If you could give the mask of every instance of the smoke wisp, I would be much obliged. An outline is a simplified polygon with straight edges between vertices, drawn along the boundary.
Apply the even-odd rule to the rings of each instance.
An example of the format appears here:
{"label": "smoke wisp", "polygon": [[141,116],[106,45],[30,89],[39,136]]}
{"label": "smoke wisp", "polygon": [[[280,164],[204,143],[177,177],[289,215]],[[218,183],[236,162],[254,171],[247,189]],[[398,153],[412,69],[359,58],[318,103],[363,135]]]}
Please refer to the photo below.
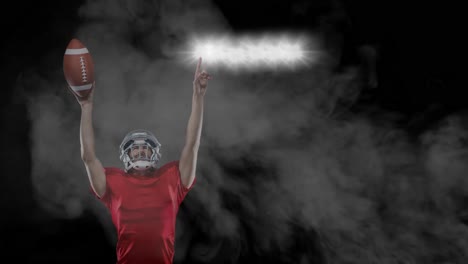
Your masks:
{"label": "smoke wisp", "polygon": [[[459,263],[468,256],[468,232],[460,217],[468,188],[467,179],[466,116],[455,115],[414,141],[383,112],[378,122],[363,113],[352,113],[349,109],[359,95],[362,85],[356,67],[340,73],[333,71],[334,53],[325,49],[321,61],[312,68],[289,72],[274,71],[233,73],[205,67],[215,75],[208,87],[196,185],[186,199],[178,217],[177,232],[176,263],[190,260],[201,263],[237,263],[244,255],[266,257],[275,255],[285,263],[312,263],[318,254],[326,255],[329,263]],[[142,1],[119,1],[99,0],[87,2],[79,11],[84,21],[75,35],[88,47],[95,63],[96,89],[94,107],[94,123],[97,155],[105,166],[121,166],[118,156],[118,147],[124,135],[130,130],[141,128],[151,130],[162,144],[162,163],[177,159],[183,146],[190,109],[194,64],[186,65],[176,60],[178,52],[192,35],[216,32],[230,32],[229,26],[215,6],[206,1]],[[90,193],[85,170],[79,155],[79,106],[66,88],[61,69],[54,69],[57,78],[50,80],[41,79],[39,75],[30,74],[30,83],[34,83],[43,91],[30,96],[29,112],[32,122],[33,161],[32,178],[38,198],[42,205],[57,217],[76,218],[86,209],[92,209],[112,234],[113,230],[107,212]]]}

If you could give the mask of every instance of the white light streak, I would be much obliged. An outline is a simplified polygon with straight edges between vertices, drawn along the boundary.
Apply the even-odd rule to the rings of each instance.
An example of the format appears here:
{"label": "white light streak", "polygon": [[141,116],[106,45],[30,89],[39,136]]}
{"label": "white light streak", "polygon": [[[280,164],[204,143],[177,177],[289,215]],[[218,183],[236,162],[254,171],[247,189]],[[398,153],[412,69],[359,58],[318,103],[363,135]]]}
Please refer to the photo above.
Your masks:
{"label": "white light streak", "polygon": [[295,68],[303,66],[307,66],[318,60],[319,51],[314,46],[310,39],[302,36],[283,35],[281,36],[272,35],[235,37],[227,36],[214,36],[202,38],[193,38],[189,44],[188,51],[184,53],[187,59],[191,61],[197,60],[200,57],[211,66],[222,67],[233,69],[239,69],[243,68],[247,69],[270,68]]}

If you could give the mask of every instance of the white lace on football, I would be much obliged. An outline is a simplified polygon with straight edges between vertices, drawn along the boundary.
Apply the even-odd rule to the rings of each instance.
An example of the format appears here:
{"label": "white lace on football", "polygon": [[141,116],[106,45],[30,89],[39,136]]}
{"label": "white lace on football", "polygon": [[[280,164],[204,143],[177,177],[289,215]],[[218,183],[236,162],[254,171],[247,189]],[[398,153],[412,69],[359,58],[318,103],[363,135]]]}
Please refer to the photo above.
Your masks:
{"label": "white lace on football", "polygon": [[82,81],[83,83],[87,82],[87,77],[86,66],[85,61],[83,56],[80,56],[80,62],[82,74]]}

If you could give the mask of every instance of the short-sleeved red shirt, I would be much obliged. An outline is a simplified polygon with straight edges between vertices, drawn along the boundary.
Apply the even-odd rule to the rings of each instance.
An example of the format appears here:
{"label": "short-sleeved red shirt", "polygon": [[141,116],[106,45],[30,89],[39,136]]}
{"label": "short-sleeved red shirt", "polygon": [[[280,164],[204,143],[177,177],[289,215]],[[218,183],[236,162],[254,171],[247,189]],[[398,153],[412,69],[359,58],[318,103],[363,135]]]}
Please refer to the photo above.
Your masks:
{"label": "short-sleeved red shirt", "polygon": [[118,235],[116,251],[118,264],[167,264],[173,262],[176,218],[179,206],[193,185],[187,188],[181,183],[178,161],[172,161],[157,169],[152,177],[131,175],[118,168],[105,168],[106,180],[106,192],[100,199],[109,210]]}

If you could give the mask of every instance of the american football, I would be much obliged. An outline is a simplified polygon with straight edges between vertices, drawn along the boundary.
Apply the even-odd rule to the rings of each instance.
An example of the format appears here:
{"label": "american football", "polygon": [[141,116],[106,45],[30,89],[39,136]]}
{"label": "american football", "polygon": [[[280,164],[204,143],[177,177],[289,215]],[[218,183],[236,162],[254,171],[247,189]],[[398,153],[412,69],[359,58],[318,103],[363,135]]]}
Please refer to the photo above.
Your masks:
{"label": "american football", "polygon": [[66,49],[64,56],[63,65],[63,69],[66,81],[73,92],[80,97],[87,97],[93,88],[94,84],[94,66],[91,55],[88,50],[78,39],[74,38],[69,43]]}

